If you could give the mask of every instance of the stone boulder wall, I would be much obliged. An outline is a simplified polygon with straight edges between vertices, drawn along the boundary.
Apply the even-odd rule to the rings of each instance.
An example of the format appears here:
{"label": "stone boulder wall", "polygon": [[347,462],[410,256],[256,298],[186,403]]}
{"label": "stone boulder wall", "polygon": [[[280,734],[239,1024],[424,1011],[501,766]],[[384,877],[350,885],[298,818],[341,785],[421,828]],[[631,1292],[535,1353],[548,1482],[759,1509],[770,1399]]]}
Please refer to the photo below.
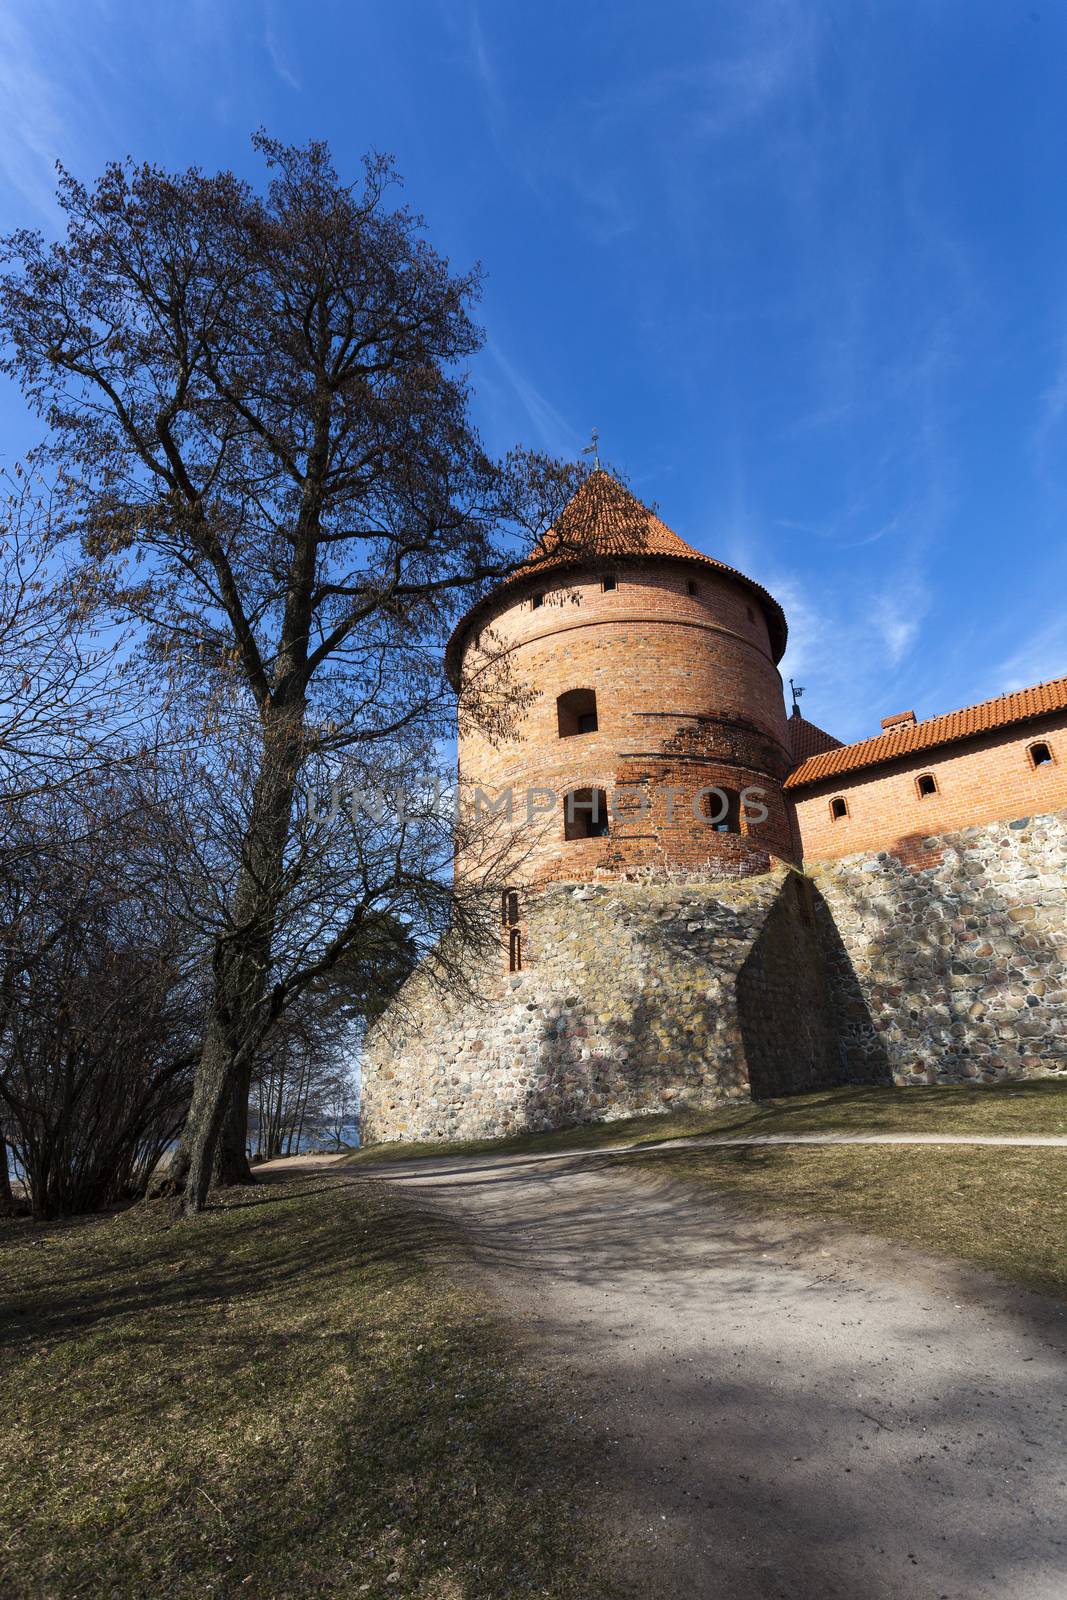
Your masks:
{"label": "stone boulder wall", "polygon": [[840,1066],[830,1034],[812,914],[795,873],[782,869],[735,882],[559,884],[523,898],[524,971],[508,974],[501,949],[494,949],[470,975],[480,999],[448,994],[435,979],[434,955],[413,975],[392,1008],[367,1036],[362,1068],[361,1132],[365,1141],[478,1137],[613,1118],[746,1096],[757,1081],[769,1092],[832,1081]]}
{"label": "stone boulder wall", "polygon": [[911,853],[877,852],[812,866],[817,918],[843,1069],[849,1077],[887,1067],[898,1084],[999,1080],[1067,1071],[1067,811],[966,829],[923,840]]}

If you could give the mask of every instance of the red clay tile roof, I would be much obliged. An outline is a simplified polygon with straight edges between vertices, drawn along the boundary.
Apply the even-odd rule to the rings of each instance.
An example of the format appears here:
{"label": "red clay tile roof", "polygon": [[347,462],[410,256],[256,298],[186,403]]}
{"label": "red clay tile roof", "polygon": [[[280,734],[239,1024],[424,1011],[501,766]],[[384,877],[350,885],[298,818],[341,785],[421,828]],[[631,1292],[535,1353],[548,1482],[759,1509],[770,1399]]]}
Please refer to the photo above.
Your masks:
{"label": "red clay tile roof", "polygon": [[787,724],[793,757],[797,762],[803,762],[809,757],[841,747],[841,742],[817,726],[811,723],[801,715],[792,714]]}
{"label": "red clay tile roof", "polygon": [[788,776],[785,787],[792,789],[824,781],[865,768],[907,756],[913,753],[966,739],[1006,726],[1067,709],[1067,677],[1062,677],[891,731],[869,739],[810,756]]}
{"label": "red clay tile roof", "polygon": [[766,615],[775,661],[783,655],[788,631],[781,607],[764,588],[733,568],[692,548],[610,474],[598,468],[582,483],[555,523],[534,548],[528,560],[497,584],[460,619],[446,646],[445,665],[450,681],[457,686],[463,643],[472,626],[490,610],[501,593],[513,585],[532,585],[543,577],[590,565],[667,557],[725,573],[739,582],[759,600]]}

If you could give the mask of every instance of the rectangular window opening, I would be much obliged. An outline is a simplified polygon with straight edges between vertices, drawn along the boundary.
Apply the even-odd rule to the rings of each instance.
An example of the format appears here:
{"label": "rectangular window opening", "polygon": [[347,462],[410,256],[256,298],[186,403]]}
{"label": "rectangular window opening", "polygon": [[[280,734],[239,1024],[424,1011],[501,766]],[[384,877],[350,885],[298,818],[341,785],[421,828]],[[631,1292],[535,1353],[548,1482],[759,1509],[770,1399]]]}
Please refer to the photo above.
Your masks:
{"label": "rectangular window opening", "polygon": [[597,789],[579,789],[568,792],[564,801],[564,836],[567,841],[584,838],[607,837],[609,832],[607,796],[604,790]]}

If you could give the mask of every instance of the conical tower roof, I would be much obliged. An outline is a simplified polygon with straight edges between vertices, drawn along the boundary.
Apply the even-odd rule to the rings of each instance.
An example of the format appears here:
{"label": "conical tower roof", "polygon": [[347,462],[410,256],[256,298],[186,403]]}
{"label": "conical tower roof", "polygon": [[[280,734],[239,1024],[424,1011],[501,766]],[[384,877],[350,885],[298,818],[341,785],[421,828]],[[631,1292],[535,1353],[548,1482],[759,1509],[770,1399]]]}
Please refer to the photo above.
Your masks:
{"label": "conical tower roof", "polygon": [[446,646],[445,663],[450,682],[457,686],[465,636],[492,611],[503,592],[520,587],[531,589],[566,572],[611,564],[670,559],[716,570],[736,580],[757,598],[766,614],[775,661],[784,653],[787,631],[783,609],[764,588],[733,568],[692,548],[610,473],[598,468],[586,478],[554,523],[519,567],[496,585],[461,618]]}

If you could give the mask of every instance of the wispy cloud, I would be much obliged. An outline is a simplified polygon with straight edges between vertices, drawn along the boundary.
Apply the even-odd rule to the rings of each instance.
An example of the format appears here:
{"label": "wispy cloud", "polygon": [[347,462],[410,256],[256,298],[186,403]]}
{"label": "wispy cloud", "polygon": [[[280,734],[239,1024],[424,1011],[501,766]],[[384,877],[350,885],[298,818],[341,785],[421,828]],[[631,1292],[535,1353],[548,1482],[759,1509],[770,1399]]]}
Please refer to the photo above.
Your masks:
{"label": "wispy cloud", "polygon": [[[0,5],[0,101],[5,107],[4,136],[0,144],[0,178],[38,215],[52,217],[56,214],[55,189],[55,162],[71,153],[78,120],[73,99],[64,89],[53,65],[47,69],[32,31],[20,19],[11,5]],[[39,12],[36,33],[40,38],[42,17]]]}
{"label": "wispy cloud", "polygon": [[884,591],[872,605],[857,596],[858,583],[845,582],[828,586],[797,570],[769,574],[768,586],[784,607],[789,625],[789,646],[781,667],[784,679],[791,677],[806,687],[805,715],[847,741],[877,730],[879,718],[893,710],[896,698],[910,694],[914,679],[915,648],[921,639],[923,621],[931,605],[931,594],[922,574],[906,562],[886,575]]}
{"label": "wispy cloud", "polygon": [[1000,659],[993,671],[996,684],[991,693],[1006,692],[1064,675],[1067,671],[1067,616],[1052,617],[1045,626],[1034,632],[1025,631],[1025,643],[1017,650]]}
{"label": "wispy cloud", "polygon": [[1058,445],[1062,446],[1061,434],[1067,415],[1067,339],[1065,339],[1058,353],[1056,369],[1049,385],[1039,396],[1038,417],[1031,436],[1031,450],[1039,469],[1043,472],[1047,469],[1052,450]]}
{"label": "wispy cloud", "polygon": [[520,406],[535,434],[541,447],[553,454],[564,456],[575,456],[582,442],[577,431],[557,408],[506,356],[498,344],[490,339],[486,348]]}
{"label": "wispy cloud", "polygon": [[264,43],[273,68],[279,79],[292,89],[299,92],[303,87],[301,79],[291,64],[281,34],[279,17],[276,6],[269,0],[265,7],[264,26]]}

